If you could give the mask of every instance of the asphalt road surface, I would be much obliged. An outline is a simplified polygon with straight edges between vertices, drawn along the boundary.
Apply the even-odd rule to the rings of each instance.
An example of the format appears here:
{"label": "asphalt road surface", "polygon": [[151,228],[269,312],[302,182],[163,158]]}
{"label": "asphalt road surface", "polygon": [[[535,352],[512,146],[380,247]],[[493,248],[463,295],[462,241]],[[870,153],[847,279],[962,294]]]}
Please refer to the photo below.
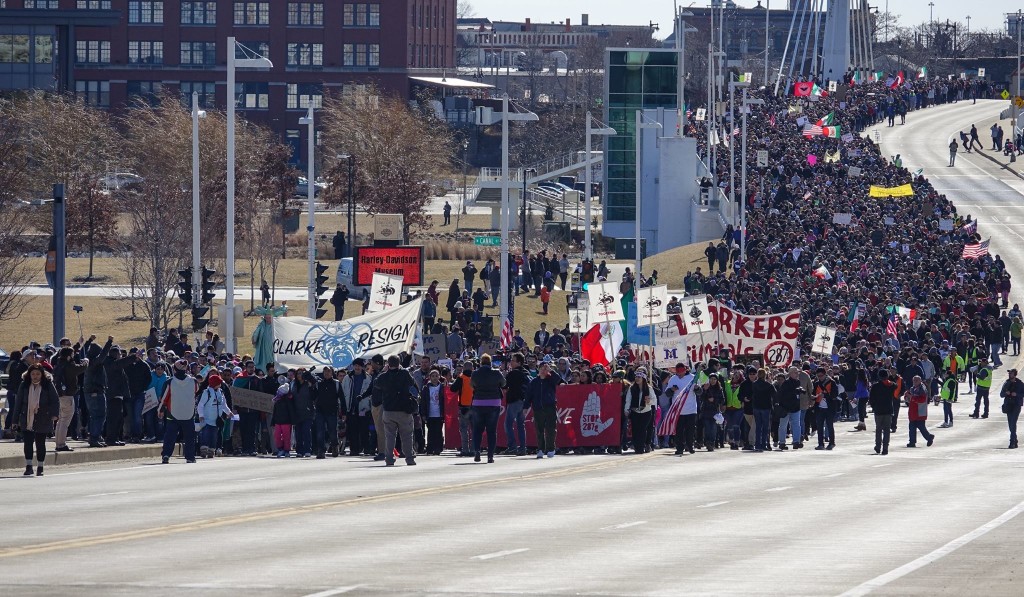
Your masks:
{"label": "asphalt road surface", "polygon": [[[783,595],[1016,596],[1022,594],[1024,515],[1024,452],[1007,450],[1007,428],[995,398],[989,420],[969,420],[971,396],[961,396],[953,429],[937,429],[941,409],[932,407],[929,424],[937,439],[933,447],[906,448],[906,410],[902,411],[889,456],[873,455],[873,434],[851,432],[852,423],[837,423],[838,446],[833,452],[806,450],[758,454],[725,450],[677,458],[668,451],[639,456],[559,456],[553,459],[501,458],[491,466],[449,456],[419,458],[419,466],[387,468],[364,459],[293,460],[220,458],[187,465],[178,457],[168,466],[138,461],[49,469],[46,477],[21,479],[17,470],[0,473],[0,494],[8,508],[0,527],[0,576],[5,595],[318,595]],[[993,164],[980,160],[975,167],[959,160],[945,191],[959,201],[985,205],[980,226],[1014,273],[1021,272],[1021,243],[1012,240],[1019,195]],[[888,152],[901,151],[907,163],[924,165],[928,176],[947,175],[946,138],[959,119],[995,114],[994,104],[969,109],[963,105],[910,114],[907,126],[881,132]],[[997,370],[995,388],[1005,379],[1005,368]]]}

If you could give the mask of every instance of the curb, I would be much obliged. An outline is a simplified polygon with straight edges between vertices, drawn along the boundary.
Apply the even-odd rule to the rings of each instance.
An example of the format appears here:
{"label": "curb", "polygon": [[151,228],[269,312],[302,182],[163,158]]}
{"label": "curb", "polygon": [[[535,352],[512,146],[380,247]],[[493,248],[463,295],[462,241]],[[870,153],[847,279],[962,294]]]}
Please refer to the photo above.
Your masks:
{"label": "curb", "polygon": [[[150,445],[140,445],[110,448],[78,448],[73,452],[52,452],[52,445],[48,444],[45,466],[84,464],[111,461],[146,458],[157,458],[161,455],[162,444]],[[25,464],[24,456],[18,455],[0,457],[0,470],[24,468]]]}

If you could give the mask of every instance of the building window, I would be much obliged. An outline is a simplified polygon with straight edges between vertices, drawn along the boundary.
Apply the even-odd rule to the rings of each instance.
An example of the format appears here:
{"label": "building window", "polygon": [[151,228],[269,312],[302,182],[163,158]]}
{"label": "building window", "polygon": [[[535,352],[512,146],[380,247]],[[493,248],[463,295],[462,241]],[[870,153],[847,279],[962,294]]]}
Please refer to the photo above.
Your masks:
{"label": "building window", "polygon": [[320,85],[316,84],[287,84],[287,109],[306,109],[310,107],[317,109],[322,108],[322,89]]}
{"label": "building window", "polygon": [[111,0],[77,0],[77,9],[103,10],[107,10],[111,9]]}
{"label": "building window", "polygon": [[59,8],[59,0],[24,0],[24,9],[48,9],[55,10]]}
{"label": "building window", "polygon": [[156,65],[163,64],[163,41],[128,41],[128,62],[131,64],[152,64]]}
{"label": "building window", "polygon": [[234,24],[252,26],[269,25],[269,20],[270,2],[234,2]]}
{"label": "building window", "polygon": [[211,66],[216,64],[216,46],[215,42],[180,42],[180,64],[184,66],[188,65],[201,66]]}
{"label": "building window", "polygon": [[269,109],[269,87],[267,83],[248,82],[246,83],[236,83],[235,88],[236,104],[236,108],[241,109]]}
{"label": "building window", "polygon": [[375,67],[380,65],[380,44],[343,44],[343,66],[368,67],[366,66]]}
{"label": "building window", "polygon": [[215,82],[191,82],[185,81],[180,83],[180,88],[183,103],[187,108],[191,108],[192,96],[193,92],[197,93],[199,107],[204,109],[213,107],[215,102]]}
{"label": "building window", "polygon": [[130,1],[128,4],[128,22],[131,24],[162,24],[164,20],[163,12],[165,3],[161,0],[148,1],[144,0],[142,1]]}
{"label": "building window", "polygon": [[110,86],[109,81],[88,81],[78,80],[76,83],[76,95],[88,105],[96,107],[109,107],[109,88]]}
{"label": "building window", "polygon": [[288,5],[288,25],[319,26],[323,26],[323,4],[318,2],[290,2]]}
{"label": "building window", "polygon": [[162,90],[162,83],[155,81],[129,81],[127,84],[127,90],[129,101],[137,99],[141,100],[151,105],[155,105]]}
{"label": "building window", "polygon": [[343,12],[343,25],[347,27],[380,27],[380,5],[375,3],[368,4],[360,3],[355,4],[345,4]]}
{"label": "building window", "polygon": [[2,34],[0,37],[0,63],[10,64],[11,63],[30,63],[29,35],[20,35]]}
{"label": "building window", "polygon": [[53,61],[53,45],[54,41],[52,36],[46,35],[36,35],[34,38],[35,51],[34,62],[38,64],[51,64]]}
{"label": "building window", "polygon": [[181,4],[181,18],[180,23],[184,25],[212,25],[216,24],[216,20],[217,2],[182,1]]}
{"label": "building window", "polygon": [[106,64],[110,63],[110,41],[76,40],[76,63],[81,64]]}
{"label": "building window", "polygon": [[287,66],[323,66],[323,44],[297,43],[290,43],[287,47]]}

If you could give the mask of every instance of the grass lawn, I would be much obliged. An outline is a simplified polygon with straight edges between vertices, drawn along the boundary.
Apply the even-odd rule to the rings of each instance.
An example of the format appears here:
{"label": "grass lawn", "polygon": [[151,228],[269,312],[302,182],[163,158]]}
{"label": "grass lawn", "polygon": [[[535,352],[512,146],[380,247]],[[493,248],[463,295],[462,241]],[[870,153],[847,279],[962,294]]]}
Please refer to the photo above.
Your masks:
{"label": "grass lawn", "polygon": [[666,284],[672,289],[683,289],[683,279],[688,271],[694,271],[699,266],[707,276],[707,260],[704,254],[707,242],[682,246],[658,254],[644,260],[643,268],[646,273],[657,269],[659,283]]}

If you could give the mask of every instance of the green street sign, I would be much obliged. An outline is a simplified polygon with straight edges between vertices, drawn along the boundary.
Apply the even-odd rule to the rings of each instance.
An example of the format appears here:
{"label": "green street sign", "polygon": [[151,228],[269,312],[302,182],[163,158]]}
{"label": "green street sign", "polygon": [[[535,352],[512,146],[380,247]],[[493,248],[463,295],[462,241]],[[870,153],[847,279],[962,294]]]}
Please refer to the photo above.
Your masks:
{"label": "green street sign", "polygon": [[474,245],[479,246],[501,246],[501,238],[497,236],[475,236],[474,239]]}

